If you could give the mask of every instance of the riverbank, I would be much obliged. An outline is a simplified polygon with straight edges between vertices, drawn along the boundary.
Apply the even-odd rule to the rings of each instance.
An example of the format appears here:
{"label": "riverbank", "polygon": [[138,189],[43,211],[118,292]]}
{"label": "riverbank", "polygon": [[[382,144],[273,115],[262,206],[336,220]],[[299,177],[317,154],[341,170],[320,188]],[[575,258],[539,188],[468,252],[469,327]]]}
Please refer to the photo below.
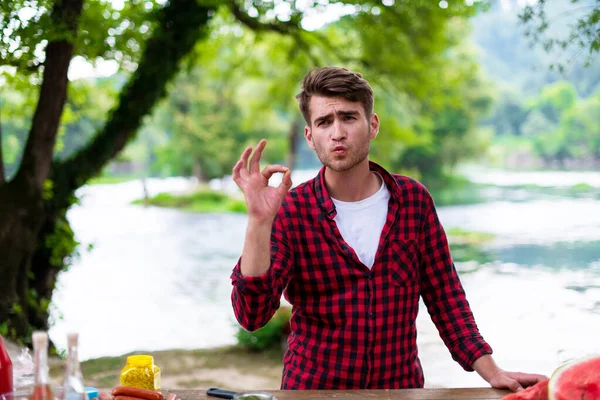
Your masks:
{"label": "riverbank", "polygon": [[148,205],[171,208],[176,208],[183,211],[203,213],[214,212],[233,212],[246,213],[247,209],[244,201],[233,197],[220,191],[216,191],[205,188],[188,193],[160,193],[154,196],[143,199],[134,200],[133,204],[140,205]]}
{"label": "riverbank", "polygon": [[[162,388],[193,388],[220,387],[238,391],[257,389],[279,389],[281,380],[282,362],[282,353],[280,349],[254,353],[235,346],[227,346],[209,349],[154,351],[150,353],[154,358],[155,362],[161,369]],[[117,357],[106,357],[84,361],[81,365],[86,385],[96,387],[109,388],[119,385],[119,376],[128,355],[124,355]],[[61,368],[53,368],[50,373],[55,379],[60,379],[63,372]]]}
{"label": "riverbank", "polygon": [[[579,183],[562,186],[551,187],[544,185],[522,184],[495,185],[479,182],[474,182],[457,178],[446,187],[440,188],[431,188],[430,191],[437,207],[445,206],[472,205],[501,200],[517,201],[521,202],[542,197],[577,198],[600,198],[600,188],[584,183]],[[187,212],[202,213],[247,213],[247,208],[240,191],[232,191],[216,190],[207,186],[203,186],[180,192],[164,192],[151,196],[134,200],[132,204],[176,209]]]}
{"label": "riverbank", "polygon": [[[161,368],[162,387],[183,389],[217,387],[239,391],[243,390],[280,389],[283,353],[282,348],[275,348],[259,352],[253,352],[237,346],[222,346],[213,348],[188,350],[175,349],[160,351],[130,353],[113,357],[104,357],[82,361],[81,366],[86,385],[99,388],[111,388],[119,385],[119,376],[128,356],[134,354],[149,354],[153,356],[156,364]],[[57,356],[48,356],[52,384],[61,385],[64,372],[64,360]],[[17,364],[17,358],[22,355],[23,348],[9,340],[3,339],[13,364]]]}

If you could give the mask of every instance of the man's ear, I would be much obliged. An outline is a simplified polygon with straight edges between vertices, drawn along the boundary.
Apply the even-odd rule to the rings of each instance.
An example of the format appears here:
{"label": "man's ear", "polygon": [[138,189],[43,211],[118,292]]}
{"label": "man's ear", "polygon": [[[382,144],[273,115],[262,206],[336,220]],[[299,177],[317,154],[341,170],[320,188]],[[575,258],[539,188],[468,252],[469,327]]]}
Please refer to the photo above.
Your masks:
{"label": "man's ear", "polygon": [[312,134],[311,130],[309,126],[305,126],[305,130],[304,135],[305,133],[305,138],[309,146],[312,150],[315,150],[315,146],[314,146]]}
{"label": "man's ear", "polygon": [[379,130],[380,122],[377,114],[373,113],[371,116],[370,121],[370,140],[374,139],[377,135]]}

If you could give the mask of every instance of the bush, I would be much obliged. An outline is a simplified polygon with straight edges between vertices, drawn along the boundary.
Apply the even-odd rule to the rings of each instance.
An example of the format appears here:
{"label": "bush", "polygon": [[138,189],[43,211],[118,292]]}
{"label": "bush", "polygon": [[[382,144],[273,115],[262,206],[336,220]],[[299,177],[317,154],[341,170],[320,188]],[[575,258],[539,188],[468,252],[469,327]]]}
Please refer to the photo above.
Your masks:
{"label": "bush", "polygon": [[238,345],[254,351],[260,351],[277,347],[282,346],[282,341],[289,333],[289,322],[291,315],[291,309],[288,307],[281,307],[266,325],[254,332],[250,332],[240,327],[236,335]]}

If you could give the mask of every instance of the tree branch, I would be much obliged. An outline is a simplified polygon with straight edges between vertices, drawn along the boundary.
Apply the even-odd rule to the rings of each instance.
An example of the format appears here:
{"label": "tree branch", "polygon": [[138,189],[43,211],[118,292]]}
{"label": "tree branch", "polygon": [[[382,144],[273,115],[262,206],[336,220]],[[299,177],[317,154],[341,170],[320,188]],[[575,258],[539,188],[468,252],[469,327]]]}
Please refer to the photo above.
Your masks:
{"label": "tree branch", "polygon": [[53,156],[53,152],[61,116],[66,99],[68,82],[67,74],[74,47],[73,43],[77,33],[77,26],[82,10],[83,0],[63,0],[55,3],[51,16],[53,26],[67,29],[64,33],[59,36],[61,39],[49,42],[46,49],[46,63],[39,98],[20,167],[15,177],[15,181],[25,181],[26,185],[41,191],[44,183],[49,174]]}
{"label": "tree branch", "polygon": [[306,54],[310,58],[314,65],[319,65],[320,59],[310,52],[310,45],[306,42],[302,36],[302,33],[306,31],[294,23],[285,22],[273,23],[269,23],[261,22],[257,19],[251,17],[246,13],[236,4],[235,0],[230,0],[227,4],[235,18],[241,23],[250,29],[255,32],[273,32],[290,36],[295,40],[298,45]]}
{"label": "tree branch", "polygon": [[268,31],[276,32],[282,34],[288,34],[301,29],[296,25],[292,23],[267,23],[261,22],[257,19],[251,17],[246,13],[236,4],[235,0],[229,0],[227,5],[237,20],[255,32]]}
{"label": "tree branch", "polygon": [[548,26],[548,27],[558,20],[563,18],[568,17],[583,10],[594,8],[598,7],[599,6],[591,5],[585,5],[587,6],[582,6],[578,7],[565,11],[564,11],[550,19],[542,22],[546,22]]}
{"label": "tree branch", "polygon": [[148,41],[136,71],[120,94],[118,106],[109,117],[106,124],[90,143],[71,158],[63,162],[55,161],[52,170],[52,176],[56,190],[62,193],[56,193],[54,208],[68,208],[70,197],[74,191],[92,177],[97,175],[106,164],[118,154],[135,135],[145,115],[149,114],[157,101],[165,95],[167,84],[178,72],[181,59],[189,53],[200,38],[206,35],[208,22],[213,15],[214,7],[199,5],[197,0],[172,0],[162,9],[159,19],[159,25]]}

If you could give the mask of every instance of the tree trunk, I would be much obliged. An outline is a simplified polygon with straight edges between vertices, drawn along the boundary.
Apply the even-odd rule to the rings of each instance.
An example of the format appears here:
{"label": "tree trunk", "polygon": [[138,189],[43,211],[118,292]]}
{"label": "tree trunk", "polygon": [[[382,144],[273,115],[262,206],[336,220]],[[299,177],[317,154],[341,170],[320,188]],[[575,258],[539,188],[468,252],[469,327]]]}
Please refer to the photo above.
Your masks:
{"label": "tree trunk", "polygon": [[198,158],[194,158],[193,162],[192,171],[193,176],[197,179],[197,183],[200,185],[204,185],[208,183],[209,179],[205,173],[200,161]]}
{"label": "tree trunk", "polygon": [[[165,7],[159,19],[159,25],[147,43],[146,48],[135,73],[120,95],[118,108],[110,116],[105,126],[90,143],[65,162],[55,162],[52,177],[56,184],[69,195],[91,178],[99,174],[104,166],[120,152],[130,140],[134,138],[144,116],[150,113],[155,103],[165,95],[167,84],[177,73],[181,59],[191,51],[195,43],[206,34],[206,26],[216,8],[200,6],[197,0],[171,0]],[[70,205],[63,202],[62,207]],[[63,195],[63,200],[67,200]]]}
{"label": "tree trunk", "polygon": [[0,101],[0,185],[1,185],[6,182],[5,181],[5,173],[3,155],[2,136],[3,136],[2,132],[1,107],[2,105]]}
{"label": "tree trunk", "polygon": [[[75,201],[74,192],[88,180],[99,173],[106,164],[120,152],[135,135],[144,116],[150,113],[154,105],[166,93],[166,85],[177,73],[181,61],[192,49],[197,41],[206,34],[207,24],[214,12],[214,7],[201,7],[196,0],[172,0],[164,7],[159,18],[159,25],[149,40],[137,70],[121,93],[118,106],[109,117],[105,126],[89,144],[67,161],[55,161],[52,166],[51,178],[55,194],[44,202],[45,218],[37,236],[37,243],[61,243],[52,247],[42,246],[38,247],[33,257],[35,278],[31,283],[36,290],[39,301],[47,303],[51,298],[57,276],[69,263],[69,257],[76,246],[71,229],[65,216],[68,209]],[[29,322],[37,328],[48,328],[48,314],[47,309],[40,308],[36,314],[30,316]]]}
{"label": "tree trunk", "polygon": [[302,128],[302,124],[303,120],[302,117],[297,117],[293,122],[288,133],[288,142],[289,148],[287,156],[286,155],[285,165],[292,170],[294,169],[297,152],[298,143],[300,136]]}
{"label": "tree trunk", "polygon": [[37,231],[43,210],[42,196],[34,189],[26,187],[20,182],[14,182],[3,184],[0,188],[0,239],[0,254],[4,255],[0,264],[0,294],[0,317],[2,333],[10,338],[24,338],[30,334],[28,327],[28,275],[30,264],[30,257],[35,249]]}
{"label": "tree trunk", "polygon": [[65,0],[55,3],[51,17],[56,36],[63,39],[51,41],[47,44],[44,72],[38,101],[20,168],[12,181],[0,185],[0,252],[4,257],[0,266],[0,276],[7,277],[0,282],[0,320],[4,324],[0,328],[9,338],[20,339],[28,343],[32,329],[29,323],[30,305],[35,303],[28,283],[31,270],[31,259],[37,244],[37,235],[43,221],[44,211],[43,205],[44,183],[49,174],[58,127],[66,97],[68,82],[67,76],[70,60],[73,54],[73,41],[77,32],[77,24],[81,13],[83,0]]}
{"label": "tree trunk", "polygon": [[73,55],[73,41],[77,33],[77,26],[82,10],[83,0],[64,0],[55,2],[51,18],[55,29],[62,30],[64,25],[68,31],[62,33],[73,40],[66,39],[49,42],[46,49],[46,59],[44,63],[44,76],[36,109],[34,114],[31,128],[24,151],[20,167],[14,180],[25,180],[28,186],[35,186],[43,191],[43,185],[48,176],[53,157],[53,152],[60,120],[67,95],[68,79],[67,75],[70,62]]}

